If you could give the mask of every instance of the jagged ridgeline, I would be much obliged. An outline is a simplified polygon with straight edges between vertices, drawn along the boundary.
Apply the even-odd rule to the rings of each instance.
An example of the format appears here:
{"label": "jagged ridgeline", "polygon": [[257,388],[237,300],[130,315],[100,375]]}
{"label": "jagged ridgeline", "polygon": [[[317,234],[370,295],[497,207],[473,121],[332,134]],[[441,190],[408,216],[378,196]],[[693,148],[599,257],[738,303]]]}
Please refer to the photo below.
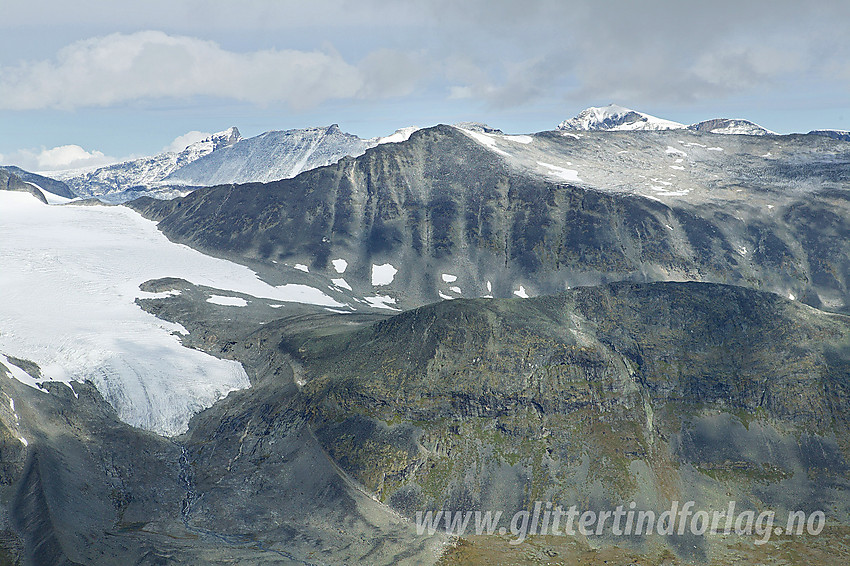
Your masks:
{"label": "jagged ridgeline", "polygon": [[215,254],[245,260],[302,262],[316,272],[334,274],[328,262],[335,257],[347,258],[349,280],[368,281],[370,265],[389,262],[402,268],[386,290],[405,308],[438,301],[442,272],[455,274],[464,296],[511,296],[521,285],[532,295],[559,292],[568,287],[618,281],[698,280],[733,284],[770,291],[830,310],[847,310],[850,272],[850,207],[845,189],[850,155],[848,144],[819,136],[726,136],[686,130],[651,132],[549,132],[528,136],[476,134],[446,125],[417,131],[406,142],[379,146],[358,157],[303,173],[295,178],[266,184],[230,185],[201,189],[176,201],[137,200],[129,205],[156,220],[170,238]]}

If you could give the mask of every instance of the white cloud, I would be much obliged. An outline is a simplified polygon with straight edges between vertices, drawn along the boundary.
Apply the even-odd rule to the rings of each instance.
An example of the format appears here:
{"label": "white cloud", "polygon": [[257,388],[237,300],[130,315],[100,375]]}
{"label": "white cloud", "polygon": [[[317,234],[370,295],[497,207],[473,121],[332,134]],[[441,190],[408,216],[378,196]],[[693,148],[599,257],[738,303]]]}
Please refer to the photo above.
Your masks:
{"label": "white cloud", "polygon": [[208,138],[212,135],[211,133],[196,131],[193,130],[175,138],[170,144],[163,148],[163,152],[179,152],[194,143]]}
{"label": "white cloud", "polygon": [[[169,35],[160,31],[144,31],[128,34],[119,33],[78,41],[60,49],[54,59],[24,62],[0,68],[0,108],[15,110],[49,108],[70,109],[82,107],[105,106],[141,99],[207,96],[234,99],[262,105],[283,101],[296,109],[312,107],[325,100],[367,96],[383,96],[409,93],[418,75],[417,67],[404,53],[383,49],[363,59],[362,68],[346,62],[339,53],[328,47],[321,51],[307,51],[268,49],[246,52],[227,51],[212,41],[185,36]],[[380,68],[389,63],[397,71],[389,75]]]}
{"label": "white cloud", "polygon": [[97,167],[114,163],[118,160],[106,155],[102,152],[97,150],[88,151],[78,145],[71,144],[52,148],[39,150],[23,149],[4,156],[0,160],[4,164],[16,165],[28,171],[55,171],[91,167]]}

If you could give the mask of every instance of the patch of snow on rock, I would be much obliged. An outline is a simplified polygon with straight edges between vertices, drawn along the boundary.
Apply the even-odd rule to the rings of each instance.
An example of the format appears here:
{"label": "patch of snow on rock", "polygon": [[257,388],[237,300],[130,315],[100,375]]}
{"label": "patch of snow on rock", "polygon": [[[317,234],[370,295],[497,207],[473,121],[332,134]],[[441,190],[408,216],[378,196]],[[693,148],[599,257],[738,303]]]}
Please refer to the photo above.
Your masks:
{"label": "patch of snow on rock", "polygon": [[206,301],[213,304],[224,306],[231,306],[242,307],[247,306],[248,302],[244,298],[238,297],[225,296],[217,295],[211,295]]}
{"label": "patch of snow on rock", "polygon": [[349,263],[345,260],[340,258],[339,259],[335,259],[331,262],[333,266],[337,273],[341,274],[345,272]]}
{"label": "patch of snow on rock", "polygon": [[389,285],[393,281],[395,274],[399,271],[392,265],[388,263],[380,265],[373,264],[371,277],[372,285],[377,286]]}
{"label": "patch of snow on rock", "polygon": [[578,172],[575,170],[563,168],[552,164],[538,161],[537,164],[544,167],[547,171],[545,172],[548,174],[569,182],[581,182],[581,180],[578,176]]}

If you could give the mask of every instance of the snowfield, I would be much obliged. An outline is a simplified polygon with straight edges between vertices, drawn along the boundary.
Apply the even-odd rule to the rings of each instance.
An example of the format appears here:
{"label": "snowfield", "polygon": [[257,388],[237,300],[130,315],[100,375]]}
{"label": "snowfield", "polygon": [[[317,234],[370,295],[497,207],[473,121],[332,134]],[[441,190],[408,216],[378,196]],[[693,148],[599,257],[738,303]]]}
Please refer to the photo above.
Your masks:
{"label": "snowfield", "polygon": [[0,191],[0,316],[0,354],[28,359],[40,365],[44,379],[68,383],[90,380],[126,423],[168,436],[185,431],[190,417],[234,390],[249,387],[249,379],[240,364],[183,347],[175,333],[186,333],[180,325],[162,321],[135,305],[134,299],[158,296],[138,290],[141,282],[162,277],[179,277],[196,284],[273,300],[302,302],[331,307],[344,306],[317,289],[304,285],[271,286],[258,278],[249,268],[223,260],[209,257],[186,246],[174,244],[158,231],[155,224],[124,206],[46,206],[27,193]]}

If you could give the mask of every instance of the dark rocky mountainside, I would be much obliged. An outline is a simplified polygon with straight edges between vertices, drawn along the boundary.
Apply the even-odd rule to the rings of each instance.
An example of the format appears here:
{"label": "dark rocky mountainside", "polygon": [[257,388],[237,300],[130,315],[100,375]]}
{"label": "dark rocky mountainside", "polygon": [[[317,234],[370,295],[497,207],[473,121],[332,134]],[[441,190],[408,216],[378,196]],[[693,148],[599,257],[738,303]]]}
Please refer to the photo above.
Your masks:
{"label": "dark rocky mountainside", "polygon": [[19,177],[23,181],[32,183],[38,186],[42,190],[62,197],[71,199],[76,198],[77,195],[71,191],[70,187],[63,182],[27,171],[15,166],[2,166],[1,168]]}
{"label": "dark rocky mountainside", "polygon": [[[633,500],[651,509],[669,509],[671,499],[693,500],[702,508],[725,496],[755,508],[791,509],[795,506],[830,508],[834,519],[848,524],[850,503],[841,491],[850,485],[850,442],[847,409],[850,398],[850,318],[824,313],[772,295],[729,286],[695,283],[656,283],[584,288],[536,299],[448,301],[407,312],[359,330],[333,334],[309,331],[286,337],[280,346],[299,363],[317,438],[343,468],[389,504],[411,517],[417,509],[504,509],[507,513],[530,508],[538,500],[605,508]],[[688,560],[722,559],[724,542],[710,537],[672,537],[667,542]]]}
{"label": "dark rocky mountainside", "polygon": [[[195,466],[198,505],[193,507],[194,523],[210,528],[219,521],[237,521],[235,530],[254,530],[258,523],[221,514],[210,501],[224,500],[263,513],[238,494],[249,476],[251,494],[277,494],[270,481],[285,483],[298,459],[284,458],[272,477],[265,463],[282,431],[310,430],[304,441],[326,452],[343,471],[377,499],[410,518],[419,510],[528,509],[538,500],[603,509],[634,501],[646,509],[668,509],[672,500],[694,500],[699,508],[714,508],[718,500],[735,499],[742,508],[778,511],[828,509],[833,526],[820,542],[795,549],[799,556],[819,556],[824,544],[846,554],[845,536],[850,510],[844,491],[850,484],[848,421],[850,320],[769,294],[730,286],[699,283],[613,284],[531,299],[445,301],[379,320],[296,308],[239,339],[214,316],[199,318],[191,300],[192,286],[165,281],[158,288],[181,288],[183,295],[143,303],[158,316],[186,324],[192,333],[188,343],[243,362],[265,376],[253,389],[235,394],[194,419],[185,444]],[[684,561],[723,563],[742,553],[753,564],[782,556],[787,539],[745,548],[722,537],[672,537],[630,540],[591,539],[591,546],[625,545],[643,561],[663,563],[664,547]],[[543,542],[551,552],[566,552],[557,541]]]}
{"label": "dark rocky mountainside", "polygon": [[[573,286],[618,281],[698,280],[734,284],[773,292],[830,310],[846,310],[850,297],[850,204],[844,187],[850,175],[850,145],[818,136],[788,136],[777,142],[773,136],[719,136],[689,132],[585,132],[581,137],[557,132],[521,137],[466,132],[445,125],[415,132],[408,141],[371,148],[363,156],[304,173],[295,178],[267,184],[231,185],[203,189],[174,201],[136,200],[129,205],[156,220],[167,237],[214,254],[244,261],[296,261],[309,265],[312,271],[333,274],[329,261],[340,257],[348,260],[350,280],[368,281],[371,264],[391,263],[400,269],[392,284],[382,288],[406,308],[432,302],[444,295],[473,297],[491,294],[508,298],[522,286],[530,295],[558,292]],[[558,180],[561,165],[576,167],[581,179]],[[452,273],[461,292],[452,294],[440,274]],[[721,137],[725,148],[711,147]]]}
{"label": "dark rocky mountainside", "polygon": [[9,171],[5,168],[0,168],[0,190],[25,192],[32,195],[43,203],[47,203],[46,198],[42,192],[31,184],[26,182],[13,172]]}

